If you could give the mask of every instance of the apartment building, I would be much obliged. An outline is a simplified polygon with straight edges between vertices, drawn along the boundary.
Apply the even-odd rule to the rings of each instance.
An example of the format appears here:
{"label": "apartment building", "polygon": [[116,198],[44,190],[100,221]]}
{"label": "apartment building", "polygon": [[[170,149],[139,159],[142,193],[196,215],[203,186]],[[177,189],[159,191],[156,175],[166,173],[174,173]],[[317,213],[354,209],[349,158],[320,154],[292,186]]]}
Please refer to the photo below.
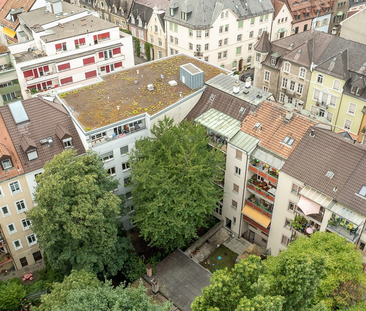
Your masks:
{"label": "apartment building", "polygon": [[[341,22],[345,19],[347,18],[347,11],[351,2],[348,0],[336,0],[333,7],[332,14],[329,26],[329,33],[336,35],[339,35],[341,27]],[[352,38],[347,38],[350,39]],[[356,41],[358,40],[353,40]]]}
{"label": "apartment building", "polygon": [[31,224],[25,215],[33,206],[33,195],[36,185],[35,176],[42,173],[44,164],[48,161],[52,160],[53,156],[68,148],[74,148],[80,154],[85,152],[80,139],[74,126],[66,111],[61,105],[38,98],[13,102],[5,106],[0,107],[0,123],[2,136],[0,145],[1,151],[1,167],[0,204],[1,213],[0,220],[2,239],[4,244],[0,248],[0,252],[5,253],[4,260],[0,261],[0,265],[3,265],[3,269],[10,269],[12,265],[17,271],[26,266],[31,265],[42,259],[42,254],[39,248],[36,235],[30,230]]}
{"label": "apartment building", "polygon": [[[274,207],[273,218],[268,245],[271,249],[271,254],[275,256],[294,240],[303,235],[308,236],[317,231],[333,232],[346,238],[347,242],[356,244],[363,252],[366,247],[366,236],[365,232],[366,208],[365,201],[366,189],[364,177],[366,170],[366,150],[363,145],[355,144],[349,135],[335,133],[328,130],[312,127],[305,134],[280,171],[276,202]],[[318,161],[309,161],[315,154]]]}
{"label": "apartment building", "polygon": [[281,0],[271,0],[272,4],[274,8],[274,15],[272,23],[272,27],[270,35],[270,41],[279,40],[277,39],[283,38],[292,34],[292,27],[293,19],[290,11],[286,2]]}
{"label": "apartment building", "polygon": [[101,80],[99,76],[114,71],[118,71],[134,65],[132,42],[131,36],[119,31],[119,27],[99,18],[96,13],[61,1],[47,1],[44,7],[19,15],[20,24],[19,28],[25,33],[27,38],[21,43],[9,47],[14,59],[14,63],[19,79],[22,94],[24,98],[28,98],[37,93],[63,90],[77,86],[90,84]]}
{"label": "apartment building", "polygon": [[338,32],[340,37],[350,40],[358,42],[364,44],[366,44],[366,30],[365,32],[366,26],[365,21],[366,9],[366,5],[364,8],[346,19],[339,23],[340,25],[340,31]]}
{"label": "apartment building", "polygon": [[171,1],[168,11],[164,17],[166,25],[167,41],[167,51],[169,55],[177,54],[182,52],[227,69],[235,71],[241,71],[253,66],[254,50],[254,46],[259,38],[265,30],[271,32],[274,9],[270,0],[254,1],[224,1],[219,3],[209,0],[204,1],[187,1],[183,4],[176,1]]}
{"label": "apartment building", "polygon": [[165,21],[164,23],[165,10],[162,10],[155,6],[149,22],[147,26],[147,37],[149,41],[152,46],[150,53],[151,59],[159,59],[167,56],[166,42]]}

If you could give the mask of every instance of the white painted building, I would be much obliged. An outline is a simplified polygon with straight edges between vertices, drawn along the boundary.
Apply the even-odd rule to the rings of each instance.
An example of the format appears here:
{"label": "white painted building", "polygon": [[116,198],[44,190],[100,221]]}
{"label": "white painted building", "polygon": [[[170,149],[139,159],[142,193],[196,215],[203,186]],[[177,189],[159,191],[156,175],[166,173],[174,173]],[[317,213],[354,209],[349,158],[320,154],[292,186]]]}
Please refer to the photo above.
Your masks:
{"label": "white painted building", "polygon": [[275,10],[272,24],[272,28],[270,34],[270,41],[272,41],[286,37],[291,35],[292,33],[292,25],[293,19],[290,11],[285,1],[283,1],[273,0],[272,2]]}
{"label": "white painted building", "polygon": [[119,27],[109,22],[99,19],[97,13],[86,10],[58,0],[51,0],[46,2],[46,6],[20,15],[20,28],[26,35],[23,42],[11,45],[9,48],[14,58],[14,64],[18,75],[23,97],[30,98],[32,94],[49,90],[63,90],[100,81],[99,76],[114,71],[118,71],[134,65],[132,42],[132,37],[119,31]]}
{"label": "white painted building", "polygon": [[250,0],[245,2],[235,1],[225,1],[218,3],[208,0],[203,2],[199,2],[191,0],[182,4],[176,1],[171,1],[170,5],[164,17],[166,25],[165,26],[167,37],[167,53],[170,55],[177,54],[182,52],[199,58],[203,60],[230,70],[237,70],[241,71],[252,66],[254,59],[254,46],[264,30],[271,32],[272,22],[274,9],[270,1],[266,0],[259,1],[255,0]]}

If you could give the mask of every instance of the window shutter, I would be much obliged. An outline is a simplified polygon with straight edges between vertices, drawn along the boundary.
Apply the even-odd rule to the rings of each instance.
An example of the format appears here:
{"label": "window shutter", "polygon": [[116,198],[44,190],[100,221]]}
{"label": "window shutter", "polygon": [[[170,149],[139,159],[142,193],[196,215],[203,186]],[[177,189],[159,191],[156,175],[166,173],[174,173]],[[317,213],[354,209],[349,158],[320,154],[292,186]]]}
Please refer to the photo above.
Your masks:
{"label": "window shutter", "polygon": [[103,39],[109,38],[110,37],[110,33],[108,32],[106,33],[100,34],[99,37]]}
{"label": "window shutter", "polygon": [[112,50],[113,51],[113,55],[118,54],[122,53],[121,52],[121,48],[119,47]]}
{"label": "window shutter", "polygon": [[95,34],[93,37],[94,41],[98,40],[97,39],[97,36]]}
{"label": "window shutter", "polygon": [[114,66],[115,68],[122,67],[122,62],[118,62],[114,64]]}
{"label": "window shutter", "polygon": [[85,44],[86,42],[85,38],[80,38],[79,41],[80,44]]}
{"label": "window shutter", "polygon": [[96,70],[88,72],[85,73],[85,77],[86,79],[89,78],[97,76],[97,74]]}
{"label": "window shutter", "polygon": [[33,71],[31,70],[27,70],[29,71],[24,71],[23,73],[25,78],[33,76]]}
{"label": "window shutter", "polygon": [[83,60],[83,64],[85,65],[95,63],[95,61],[94,56],[92,57],[90,57]]}
{"label": "window shutter", "polygon": [[62,49],[62,44],[56,44],[55,46],[56,50],[58,50]]}
{"label": "window shutter", "polygon": [[104,56],[103,52],[99,52],[99,58],[103,58]]}
{"label": "window shutter", "polygon": [[66,64],[59,65],[58,68],[59,71],[64,71],[62,70],[70,69],[70,63],[66,63]]}
{"label": "window shutter", "polygon": [[60,81],[61,85],[73,82],[73,78],[72,77],[68,77],[68,78],[61,79]]}
{"label": "window shutter", "polygon": [[75,45],[78,45],[79,44],[79,40],[74,40]]}
{"label": "window shutter", "polygon": [[47,85],[52,85],[52,81],[47,81]]}
{"label": "window shutter", "polygon": [[43,68],[44,72],[48,72],[49,70],[49,66],[44,66]]}

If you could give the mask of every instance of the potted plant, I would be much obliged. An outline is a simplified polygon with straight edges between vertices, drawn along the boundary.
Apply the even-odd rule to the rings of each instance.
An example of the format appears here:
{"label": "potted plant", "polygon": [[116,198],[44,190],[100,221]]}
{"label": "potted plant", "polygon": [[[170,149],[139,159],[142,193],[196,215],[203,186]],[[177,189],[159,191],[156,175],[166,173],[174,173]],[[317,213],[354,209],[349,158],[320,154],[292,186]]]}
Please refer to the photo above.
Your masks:
{"label": "potted plant", "polygon": [[294,220],[291,220],[291,227],[296,230],[301,230],[303,226],[302,225],[296,218],[296,216]]}
{"label": "potted plant", "polygon": [[333,227],[337,226],[338,223],[336,219],[332,218],[328,221],[328,226]]}
{"label": "potted plant", "polygon": [[353,228],[353,224],[352,223],[348,223],[346,226],[346,229],[349,233]]}
{"label": "potted plant", "polygon": [[346,220],[342,218],[342,220],[340,222],[340,226],[342,226],[342,227],[346,224]]}

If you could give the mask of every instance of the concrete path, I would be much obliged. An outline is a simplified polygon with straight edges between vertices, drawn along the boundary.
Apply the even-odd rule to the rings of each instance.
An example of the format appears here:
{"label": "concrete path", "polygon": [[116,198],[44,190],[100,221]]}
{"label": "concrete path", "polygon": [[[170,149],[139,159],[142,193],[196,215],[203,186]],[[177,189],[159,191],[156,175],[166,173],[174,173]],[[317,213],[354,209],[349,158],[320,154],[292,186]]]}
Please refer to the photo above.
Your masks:
{"label": "concrete path", "polygon": [[245,251],[250,245],[251,244],[247,242],[242,239],[238,238],[235,235],[234,237],[230,236],[223,244],[232,251],[238,254],[239,255],[243,254]]}

